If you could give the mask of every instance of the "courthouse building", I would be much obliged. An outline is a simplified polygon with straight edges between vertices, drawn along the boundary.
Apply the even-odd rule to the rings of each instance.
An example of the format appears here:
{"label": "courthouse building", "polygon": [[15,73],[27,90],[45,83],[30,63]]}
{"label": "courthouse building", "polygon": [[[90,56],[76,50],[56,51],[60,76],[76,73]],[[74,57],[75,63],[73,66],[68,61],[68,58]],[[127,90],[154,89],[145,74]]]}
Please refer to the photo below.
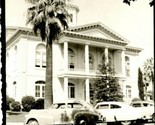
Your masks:
{"label": "courthouse building", "polygon": [[[90,84],[96,76],[97,67],[101,62],[101,57],[103,50],[110,55],[112,64],[113,64],[116,72],[116,77],[118,77],[124,96],[124,101],[131,101],[133,97],[138,97],[138,58],[139,54],[143,49],[132,46],[130,46],[130,42],[106,26],[102,23],[99,22],[77,26],[77,15],[79,11],[79,7],[69,4],[69,11],[72,16],[72,21],[71,19],[69,23],[70,27],[69,30],[63,32],[59,40],[59,41],[53,43],[53,96],[54,102],[63,100],[67,95],[68,99],[78,99],[83,100],[90,101]],[[45,86],[46,52],[46,43],[41,41],[40,37],[34,35],[32,30],[30,26],[17,26],[8,26],[6,30],[6,69],[7,95],[13,98],[18,101],[21,101],[22,97],[28,95],[34,96],[36,99],[40,98],[44,98],[45,92]],[[25,16],[23,13],[23,17]]]}

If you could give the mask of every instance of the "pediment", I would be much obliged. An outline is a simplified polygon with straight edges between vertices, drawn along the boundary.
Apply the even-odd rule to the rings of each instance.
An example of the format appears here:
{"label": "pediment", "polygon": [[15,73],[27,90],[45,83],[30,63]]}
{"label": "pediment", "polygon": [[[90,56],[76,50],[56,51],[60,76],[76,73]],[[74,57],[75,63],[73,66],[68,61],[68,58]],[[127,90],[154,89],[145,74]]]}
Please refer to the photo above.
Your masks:
{"label": "pediment", "polygon": [[106,26],[99,22],[97,23],[95,23],[84,25],[71,28],[70,31],[75,32],[81,33],[81,34],[85,35],[89,35],[95,37],[105,38],[106,39],[117,40],[129,42],[129,41],[114,31]]}

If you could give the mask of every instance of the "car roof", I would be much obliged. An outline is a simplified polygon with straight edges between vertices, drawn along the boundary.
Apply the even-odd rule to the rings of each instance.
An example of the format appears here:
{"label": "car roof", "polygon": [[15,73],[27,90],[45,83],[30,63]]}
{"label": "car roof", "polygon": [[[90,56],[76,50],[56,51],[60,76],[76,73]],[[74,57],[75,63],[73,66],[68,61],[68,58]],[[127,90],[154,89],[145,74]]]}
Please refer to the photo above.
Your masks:
{"label": "car roof", "polygon": [[150,100],[143,100],[141,101],[135,101],[131,102],[131,104],[136,103],[147,103],[154,104],[154,102]]}
{"label": "car roof", "polygon": [[63,101],[58,101],[52,104],[55,104],[62,103],[60,104],[64,103],[84,103],[86,101],[80,100],[66,100],[68,101],[62,100]]}
{"label": "car roof", "polygon": [[122,105],[123,104],[128,104],[124,102],[111,101],[103,101],[105,102],[101,102],[97,103],[97,105],[102,104],[118,104]]}

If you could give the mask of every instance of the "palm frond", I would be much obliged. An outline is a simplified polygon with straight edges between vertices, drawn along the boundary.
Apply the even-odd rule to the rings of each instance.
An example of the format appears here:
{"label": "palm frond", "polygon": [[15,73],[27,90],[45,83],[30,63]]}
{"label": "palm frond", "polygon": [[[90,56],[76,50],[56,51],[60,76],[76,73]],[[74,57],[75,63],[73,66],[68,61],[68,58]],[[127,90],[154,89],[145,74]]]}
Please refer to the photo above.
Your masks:
{"label": "palm frond", "polygon": [[50,45],[51,43],[54,39],[58,39],[58,37],[62,30],[62,26],[61,23],[57,18],[53,17],[54,18],[49,18],[46,23],[46,33],[49,40],[50,41],[48,41]]}

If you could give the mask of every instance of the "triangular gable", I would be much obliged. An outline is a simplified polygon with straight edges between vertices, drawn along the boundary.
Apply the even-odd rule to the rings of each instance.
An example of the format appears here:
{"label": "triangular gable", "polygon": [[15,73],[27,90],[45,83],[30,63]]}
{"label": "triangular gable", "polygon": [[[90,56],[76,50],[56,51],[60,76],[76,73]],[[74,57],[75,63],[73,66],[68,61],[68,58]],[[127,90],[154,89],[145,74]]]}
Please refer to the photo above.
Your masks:
{"label": "triangular gable", "polygon": [[83,25],[70,28],[69,30],[73,32],[78,32],[83,34],[92,36],[97,37],[105,38],[108,39],[119,40],[129,42],[129,41],[114,31],[106,26],[99,22],[98,23],[94,23]]}

